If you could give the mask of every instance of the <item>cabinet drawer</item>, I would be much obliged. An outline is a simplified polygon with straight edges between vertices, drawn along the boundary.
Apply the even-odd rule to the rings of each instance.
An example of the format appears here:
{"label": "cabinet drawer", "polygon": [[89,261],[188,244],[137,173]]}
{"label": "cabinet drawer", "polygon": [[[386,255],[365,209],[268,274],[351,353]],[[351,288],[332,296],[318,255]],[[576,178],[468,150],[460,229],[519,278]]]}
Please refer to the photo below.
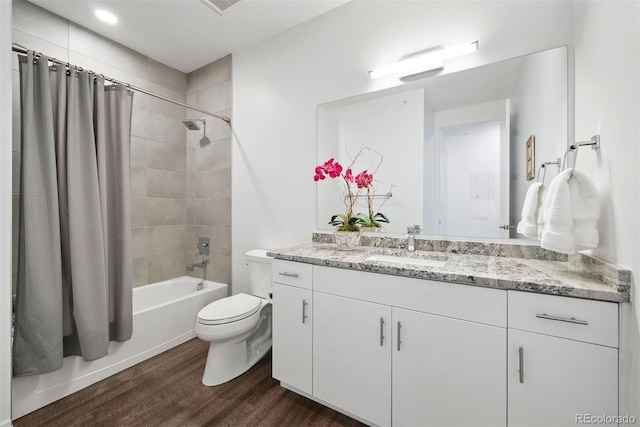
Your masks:
{"label": "cabinet drawer", "polygon": [[312,265],[303,263],[282,260],[274,259],[272,266],[272,281],[275,283],[279,283],[306,289],[312,289]]}
{"label": "cabinet drawer", "polygon": [[491,289],[445,282],[358,271],[320,266],[315,266],[313,270],[314,280],[314,291],[348,297],[406,309],[501,327],[507,327],[507,290]]}
{"label": "cabinet drawer", "polygon": [[508,327],[533,332],[618,348],[618,304],[614,303],[538,294],[515,291],[508,291]]}

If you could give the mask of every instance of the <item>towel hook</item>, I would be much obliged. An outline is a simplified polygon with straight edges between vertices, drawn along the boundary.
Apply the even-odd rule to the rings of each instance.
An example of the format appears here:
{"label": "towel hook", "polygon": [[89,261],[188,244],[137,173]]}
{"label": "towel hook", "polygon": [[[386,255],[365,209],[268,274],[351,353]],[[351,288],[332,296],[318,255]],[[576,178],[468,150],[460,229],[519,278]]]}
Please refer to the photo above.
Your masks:
{"label": "towel hook", "polygon": [[[540,174],[540,170],[543,169],[542,181],[540,181],[544,184],[546,176],[546,174],[547,166],[554,165],[556,165],[559,173],[561,166],[561,159],[559,156],[555,161],[551,161],[543,162],[540,166],[538,170],[538,178]],[[535,182],[538,182],[537,178]]]}
{"label": "towel hook", "polygon": [[586,141],[577,142],[570,146],[568,151],[565,154],[565,158],[569,151],[577,150],[574,158],[574,162],[572,170],[569,179],[573,176],[573,172],[575,169],[577,163],[577,159],[579,151],[578,148],[582,146],[591,146],[591,150],[596,150],[600,148],[600,135],[593,135],[590,140]]}
{"label": "towel hook", "polygon": [[538,176],[536,180],[537,183],[538,181],[539,183],[538,178],[540,178],[540,172],[542,169],[542,178],[540,182],[544,185],[545,181],[546,173],[546,168],[544,164],[544,163],[540,165],[538,169]]}

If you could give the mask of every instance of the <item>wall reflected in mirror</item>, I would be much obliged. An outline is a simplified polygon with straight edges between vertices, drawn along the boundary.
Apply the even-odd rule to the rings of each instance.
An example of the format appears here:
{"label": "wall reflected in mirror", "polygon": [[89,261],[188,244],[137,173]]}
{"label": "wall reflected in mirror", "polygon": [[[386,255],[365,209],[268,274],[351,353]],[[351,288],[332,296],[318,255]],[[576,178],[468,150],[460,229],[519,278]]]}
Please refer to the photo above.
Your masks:
{"label": "wall reflected in mirror", "polygon": [[[318,164],[332,157],[344,165],[349,165],[362,146],[367,146],[383,156],[383,162],[374,176],[376,196],[373,207],[389,217],[390,221],[380,232],[405,233],[408,225],[420,224],[427,235],[485,238],[514,238],[527,187],[539,177],[527,177],[526,145],[531,135],[535,136],[536,174],[540,163],[562,157],[567,148],[567,47],[560,47],[457,72],[436,76],[390,88],[324,104],[318,106]],[[328,220],[333,215],[344,211],[342,184],[335,180],[317,184],[317,226],[319,230],[331,230]],[[374,153],[358,157],[353,173],[374,168],[378,160]],[[367,212],[366,197],[359,197],[355,212]],[[545,176],[548,185],[557,172],[553,167]]]}

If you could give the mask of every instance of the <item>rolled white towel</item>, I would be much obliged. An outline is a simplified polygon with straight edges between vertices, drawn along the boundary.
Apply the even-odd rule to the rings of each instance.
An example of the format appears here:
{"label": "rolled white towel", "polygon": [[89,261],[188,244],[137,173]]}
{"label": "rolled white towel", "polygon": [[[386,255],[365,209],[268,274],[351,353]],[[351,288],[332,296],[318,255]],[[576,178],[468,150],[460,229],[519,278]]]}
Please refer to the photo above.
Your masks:
{"label": "rolled white towel", "polygon": [[538,220],[538,215],[541,204],[541,196],[542,183],[536,182],[531,184],[526,193],[522,210],[522,218],[517,227],[517,232],[527,237],[533,238],[537,238]]}
{"label": "rolled white towel", "polygon": [[571,206],[571,198],[568,180],[570,176],[572,169],[567,169],[555,177],[549,187],[544,202],[544,212],[543,217],[544,225],[544,229],[541,236],[541,247],[547,249],[569,254],[575,253],[575,241],[572,230],[573,228],[573,218]]}

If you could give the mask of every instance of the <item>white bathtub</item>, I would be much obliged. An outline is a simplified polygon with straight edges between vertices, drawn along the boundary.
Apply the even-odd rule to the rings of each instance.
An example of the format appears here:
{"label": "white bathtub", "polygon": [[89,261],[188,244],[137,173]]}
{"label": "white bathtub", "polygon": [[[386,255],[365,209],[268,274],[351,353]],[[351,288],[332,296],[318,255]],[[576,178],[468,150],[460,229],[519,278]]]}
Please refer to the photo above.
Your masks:
{"label": "white bathtub", "polygon": [[108,356],[92,362],[84,362],[80,356],[65,357],[62,369],[48,374],[16,378],[12,379],[12,419],[15,419],[121,371],[195,337],[194,328],[198,311],[209,303],[227,296],[227,285],[206,280],[204,289],[197,292],[196,287],[200,280],[186,276],[133,289],[133,335],[131,339],[123,343],[115,342],[110,343]]}

